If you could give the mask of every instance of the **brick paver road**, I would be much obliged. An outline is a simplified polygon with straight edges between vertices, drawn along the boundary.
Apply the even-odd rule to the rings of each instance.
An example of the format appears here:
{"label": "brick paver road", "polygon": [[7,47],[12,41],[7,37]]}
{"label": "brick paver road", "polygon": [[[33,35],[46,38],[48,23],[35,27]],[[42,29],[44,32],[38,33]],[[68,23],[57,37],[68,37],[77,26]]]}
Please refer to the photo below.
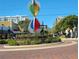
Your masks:
{"label": "brick paver road", "polygon": [[78,59],[77,56],[77,51],[78,53],[77,48],[77,44],[74,44],[76,45],[64,47],[56,48],[45,49],[39,50],[34,50],[26,51],[28,50],[24,51],[14,51],[4,52],[0,52],[0,59]]}

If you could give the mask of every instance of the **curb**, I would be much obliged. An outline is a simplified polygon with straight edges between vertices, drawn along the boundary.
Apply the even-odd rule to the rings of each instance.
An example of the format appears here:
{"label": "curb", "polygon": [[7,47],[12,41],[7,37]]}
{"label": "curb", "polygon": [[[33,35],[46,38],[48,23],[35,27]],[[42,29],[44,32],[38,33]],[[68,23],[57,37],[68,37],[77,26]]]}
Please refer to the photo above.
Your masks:
{"label": "curb", "polygon": [[2,47],[7,48],[29,48],[38,47],[42,47],[49,46],[54,45],[52,46],[59,44],[60,42],[56,43],[51,43],[45,44],[33,45],[25,45],[21,46],[23,45],[19,46],[7,46],[5,45]]}
{"label": "curb", "polygon": [[77,44],[77,42],[71,41],[73,42],[68,44],[62,45],[50,46],[46,47],[48,46],[43,47],[39,47],[29,48],[22,48],[10,49],[0,49],[0,51],[18,51],[31,50],[35,50],[44,49],[53,48],[57,48],[70,46]]}

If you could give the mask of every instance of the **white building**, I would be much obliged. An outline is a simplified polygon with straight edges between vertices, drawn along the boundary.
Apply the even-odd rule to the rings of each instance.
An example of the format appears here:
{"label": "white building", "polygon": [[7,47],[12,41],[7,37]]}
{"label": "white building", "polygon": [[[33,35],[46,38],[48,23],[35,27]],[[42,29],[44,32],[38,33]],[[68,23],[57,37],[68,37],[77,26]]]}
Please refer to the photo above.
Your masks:
{"label": "white building", "polygon": [[27,16],[0,16],[0,26],[4,25],[4,26],[8,28],[8,27],[12,30],[18,30],[18,25],[16,24],[20,21],[25,21],[23,20],[27,19]]}
{"label": "white building", "polygon": [[58,23],[65,17],[63,16],[58,16],[56,19],[56,23]]}
{"label": "white building", "polygon": [[0,21],[11,21],[15,23],[19,23],[18,22],[26,19],[28,17],[26,16],[0,16]]}

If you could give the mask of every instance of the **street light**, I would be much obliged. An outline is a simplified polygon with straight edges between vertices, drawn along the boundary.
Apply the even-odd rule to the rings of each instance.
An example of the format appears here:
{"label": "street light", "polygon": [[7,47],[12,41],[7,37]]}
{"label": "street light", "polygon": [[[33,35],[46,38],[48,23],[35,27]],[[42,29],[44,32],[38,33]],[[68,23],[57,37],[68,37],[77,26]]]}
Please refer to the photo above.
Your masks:
{"label": "street light", "polygon": [[3,28],[4,24],[3,23],[1,29],[2,31],[1,38],[3,38]]}

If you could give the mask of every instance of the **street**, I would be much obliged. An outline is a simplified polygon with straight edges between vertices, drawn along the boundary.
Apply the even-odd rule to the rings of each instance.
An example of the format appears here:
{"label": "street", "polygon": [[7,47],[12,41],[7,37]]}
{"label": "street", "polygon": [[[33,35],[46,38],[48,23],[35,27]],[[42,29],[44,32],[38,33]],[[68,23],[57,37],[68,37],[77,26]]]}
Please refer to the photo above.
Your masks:
{"label": "street", "polygon": [[16,51],[7,51],[5,52],[3,51],[4,52],[0,51],[0,59],[78,59],[77,56],[78,55],[77,52],[78,52],[77,49],[77,44],[75,44],[75,45],[63,47],[53,48],[44,49],[32,50]]}

